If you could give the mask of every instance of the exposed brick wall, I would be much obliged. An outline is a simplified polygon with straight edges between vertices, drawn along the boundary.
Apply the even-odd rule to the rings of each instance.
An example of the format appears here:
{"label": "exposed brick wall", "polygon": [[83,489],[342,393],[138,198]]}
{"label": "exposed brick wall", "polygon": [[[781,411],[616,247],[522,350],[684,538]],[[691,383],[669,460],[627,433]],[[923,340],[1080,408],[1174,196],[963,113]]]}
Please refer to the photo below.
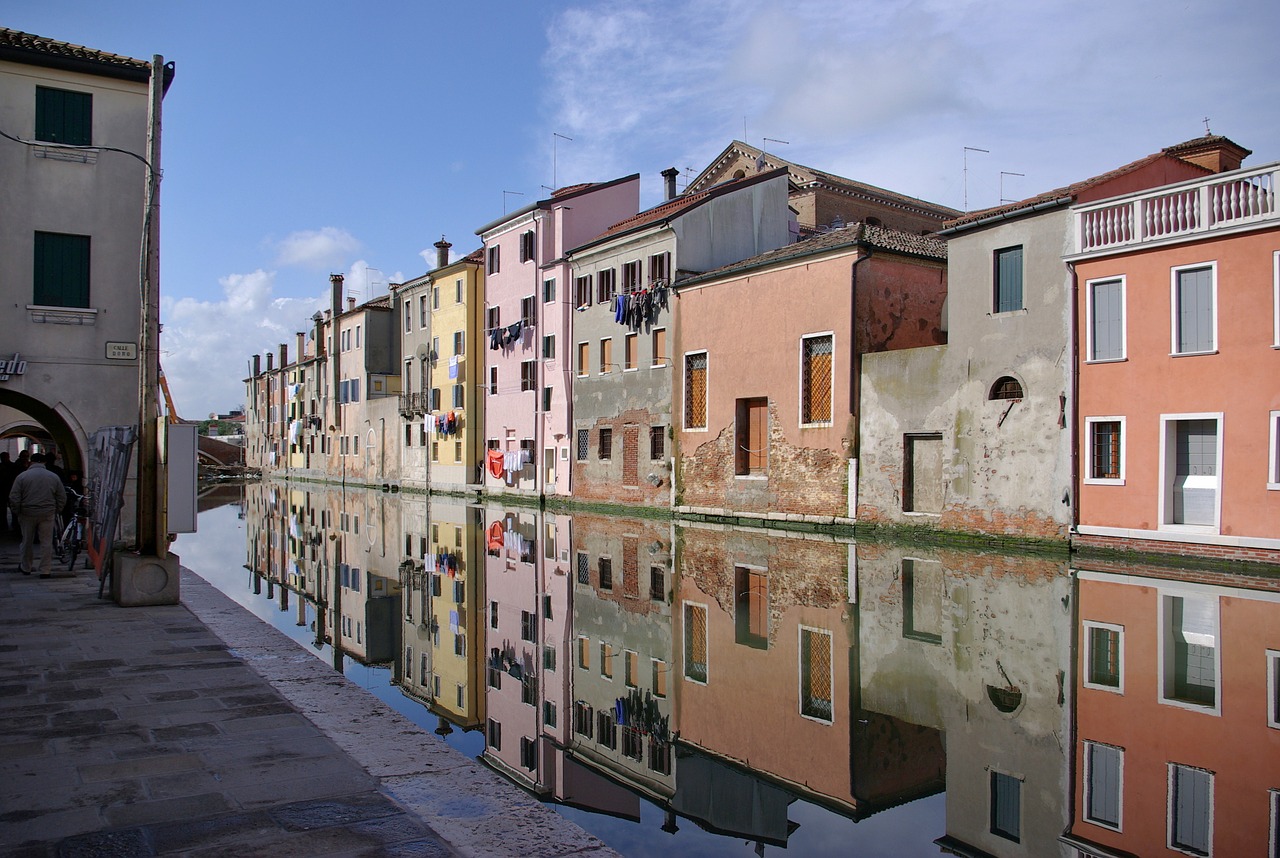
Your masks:
{"label": "exposed brick wall", "polygon": [[690,506],[720,508],[749,513],[785,512],[802,514],[844,516],[847,512],[847,459],[832,450],[801,447],[788,444],[775,404],[769,403],[769,449],[765,479],[742,479],[735,476],[735,425],[729,424],[713,439],[681,457],[681,482],[679,488],[679,503]]}
{"label": "exposed brick wall", "polygon": [[[911,526],[947,531],[995,536],[1014,536],[1032,539],[1065,540],[1068,534],[1067,525],[1053,520],[1036,511],[1021,507],[1016,510],[991,510],[953,504],[946,506],[939,516],[919,516],[911,519]],[[867,503],[859,503],[857,509],[857,521],[870,524],[902,525],[901,515]]]}
{"label": "exposed brick wall", "polygon": [[[673,567],[669,524],[645,519],[631,519],[587,513],[575,513],[573,517],[573,554],[570,565],[574,586],[581,586],[577,581],[577,556],[579,552],[587,554],[590,586],[598,599],[617,603],[631,614],[644,615],[665,610],[667,599],[673,585]],[[653,567],[663,568],[664,578],[664,599],[656,602],[650,599],[650,574]],[[599,558],[608,556],[612,563],[612,587],[608,590],[601,589]]]}
{"label": "exposed brick wall", "polygon": [[[664,459],[650,460],[650,426],[660,425],[669,433],[671,419],[644,409],[631,409],[613,417],[598,419],[590,429],[588,457],[584,462],[577,459],[575,436],[570,446],[573,451],[571,494],[575,499],[664,508],[670,507],[670,438],[664,438]],[[612,451],[610,460],[598,459],[601,428],[612,429]],[[628,448],[636,450],[634,458],[627,456]],[[657,479],[657,485],[650,479],[651,475]]]}

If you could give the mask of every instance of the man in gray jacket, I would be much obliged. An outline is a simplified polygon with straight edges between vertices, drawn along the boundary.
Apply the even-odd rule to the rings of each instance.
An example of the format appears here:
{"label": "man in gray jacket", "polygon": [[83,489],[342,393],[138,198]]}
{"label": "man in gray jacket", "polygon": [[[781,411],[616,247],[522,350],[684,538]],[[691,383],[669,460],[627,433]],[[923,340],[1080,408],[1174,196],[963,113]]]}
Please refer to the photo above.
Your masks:
{"label": "man in gray jacket", "polygon": [[31,457],[31,465],[15,479],[9,495],[9,504],[20,524],[22,536],[21,551],[21,572],[27,576],[31,573],[34,544],[38,538],[42,548],[41,578],[50,578],[52,566],[55,515],[66,503],[65,488],[58,476],[46,468],[43,455],[37,453]]}

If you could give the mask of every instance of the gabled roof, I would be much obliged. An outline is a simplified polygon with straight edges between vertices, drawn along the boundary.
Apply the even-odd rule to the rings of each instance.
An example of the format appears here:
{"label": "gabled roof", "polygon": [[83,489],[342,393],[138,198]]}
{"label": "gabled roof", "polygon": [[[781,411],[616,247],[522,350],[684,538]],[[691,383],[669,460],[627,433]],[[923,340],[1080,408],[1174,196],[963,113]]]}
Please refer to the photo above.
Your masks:
{"label": "gabled roof", "polygon": [[700,190],[716,176],[721,166],[744,155],[758,162],[762,160],[765,169],[784,167],[788,169],[796,186],[801,189],[823,185],[852,194],[888,201],[938,217],[945,217],[960,214],[958,210],[822,171],[786,160],[771,152],[767,152],[738,140],[734,140],[689,184],[686,193]]}
{"label": "gabled roof", "polygon": [[[0,60],[60,69],[145,83],[150,80],[151,62],[101,51],[78,45],[6,28],[0,28]],[[174,76],[171,63],[166,66],[164,86],[166,91]]]}
{"label": "gabled roof", "polygon": [[944,240],[930,235],[920,235],[859,222],[846,227],[816,234],[809,238],[702,274],[676,281],[675,289],[694,284],[823,253],[858,247],[870,248],[944,262],[947,258],[947,245]]}
{"label": "gabled roof", "polygon": [[1188,156],[1199,154],[1210,148],[1233,147],[1245,156],[1251,153],[1224,137],[1208,135],[1168,147],[1105,173],[1016,202],[967,213],[944,224],[942,234],[949,234],[968,226],[1012,215],[1071,203],[1092,189],[1166,159],[1175,159],[1210,176],[1214,171],[1192,160]]}
{"label": "gabled roof", "polygon": [[482,226],[475,231],[476,235],[481,235],[516,218],[521,217],[539,208],[545,208],[554,203],[559,204],[565,200],[601,189],[621,184],[639,178],[638,172],[609,181],[581,183],[562,187],[553,191],[548,199],[538,201],[527,205],[522,208],[507,214]]}
{"label": "gabled roof", "polygon": [[781,168],[741,179],[724,182],[692,194],[686,193],[618,222],[590,241],[569,251],[569,255],[576,253],[616,237],[660,223],[666,223],[710,200],[786,174],[786,170]]}

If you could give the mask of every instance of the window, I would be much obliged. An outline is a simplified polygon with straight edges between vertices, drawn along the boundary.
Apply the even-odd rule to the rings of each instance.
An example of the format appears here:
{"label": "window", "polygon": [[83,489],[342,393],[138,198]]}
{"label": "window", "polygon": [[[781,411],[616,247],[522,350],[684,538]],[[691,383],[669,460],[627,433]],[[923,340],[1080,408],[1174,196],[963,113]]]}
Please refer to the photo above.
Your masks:
{"label": "window", "polygon": [[453,335],[453,355],[463,355],[465,352],[465,331],[456,331]]}
{"label": "window", "polygon": [[577,377],[586,377],[589,373],[589,343],[585,342],[580,342],[578,346]]}
{"label": "window", "polygon": [[649,256],[648,260],[649,268],[649,282],[655,284],[661,281],[667,281],[670,276],[670,252],[661,253]]}
{"label": "window", "polygon": [[461,278],[455,281],[455,304],[462,304],[464,301],[464,282]]}
{"label": "window", "polygon": [[537,676],[531,671],[525,671],[521,679],[521,698],[524,705],[535,706],[539,697]]}
{"label": "window", "polygon": [[[438,358],[440,351],[439,336],[433,336],[431,346],[430,354],[428,355],[428,359],[433,361]],[[426,369],[424,365],[423,369],[424,373]]]}
{"label": "window", "polygon": [[1010,775],[992,770],[990,774],[990,829],[991,833],[1015,842],[1020,842],[1020,794],[1021,780]]}
{"label": "window", "polygon": [[419,328],[424,330],[428,327],[429,313],[427,299],[426,295],[419,296]]}
{"label": "window", "polygon": [[452,407],[456,409],[460,409],[465,407],[465,388],[463,384],[457,383],[452,386]]}
{"label": "window", "polygon": [[1123,750],[1117,747],[1086,741],[1084,745],[1084,816],[1087,821],[1115,830],[1121,830]]}
{"label": "window", "polygon": [[92,145],[92,94],[37,86],[36,91],[35,140],[83,146]]}
{"label": "window", "polygon": [[490,331],[501,327],[501,320],[500,307],[496,306],[488,307],[486,315],[486,328]]}
{"label": "window", "polygon": [[555,334],[544,335],[542,342],[542,357],[545,359],[555,359]]}
{"label": "window", "polygon": [[487,261],[486,274],[494,274],[499,272],[500,264],[500,247],[495,245],[488,248],[487,255]]}
{"label": "window", "polygon": [[557,725],[557,709],[555,703],[549,700],[543,702],[543,718],[544,726],[554,729]]}
{"label": "window", "polygon": [[612,563],[611,558],[603,557],[598,560],[600,577],[600,589],[607,591],[611,591],[613,587],[612,568]]}
{"label": "window", "polygon": [[1280,411],[1270,411],[1269,416],[1269,459],[1267,485],[1268,490],[1280,490]]}
{"label": "window", "polygon": [[501,723],[489,718],[487,724],[487,744],[493,751],[501,751]]}
{"label": "window", "polygon": [[440,410],[442,401],[440,388],[433,388],[430,390],[429,397],[428,410]]}
{"label": "window", "polygon": [[584,670],[590,670],[591,665],[590,650],[590,642],[588,638],[581,635],[578,639],[578,668]]}
{"label": "window", "polygon": [[536,301],[533,295],[521,299],[521,320],[525,326],[532,326],[536,324],[537,318],[537,314]]}
{"label": "window", "polygon": [[462,657],[465,657],[466,653],[466,637],[460,632],[454,635],[454,647],[455,655]]}
{"label": "window", "polygon": [[592,738],[594,731],[594,711],[592,707],[585,703],[579,701],[574,703],[574,732],[587,738]]}
{"label": "window", "polygon": [[684,675],[687,680],[703,684],[707,683],[709,674],[707,640],[707,609],[705,605],[684,603],[684,622],[683,649]]}
{"label": "window", "polygon": [[668,666],[666,662],[655,658],[651,659],[652,673],[652,686],[654,696],[660,698],[667,697]]}
{"label": "window", "polygon": [[42,232],[34,232],[33,304],[40,306],[90,308],[90,249],[91,241],[89,236]]}
{"label": "window", "polygon": [[410,302],[406,301],[403,305],[403,316],[404,332],[409,334],[412,330],[412,306]]}
{"label": "window", "polygon": [[638,728],[628,724],[622,727],[622,755],[638,761],[642,759],[643,753],[643,737]]}
{"label": "window", "polygon": [[833,334],[803,337],[801,343],[802,359],[801,374],[801,424],[830,424],[832,420],[833,380]]}
{"label": "window", "polygon": [[994,266],[994,312],[1001,313],[1023,309],[1023,248],[1019,246],[995,251]]}
{"label": "window", "polygon": [[1085,480],[1086,484],[1097,483],[1108,483],[1123,484],[1124,478],[1122,442],[1124,419],[1117,418],[1087,418],[1088,470]]}
{"label": "window", "polygon": [[1169,767],[1169,793],[1168,846],[1173,849],[1196,855],[1206,856],[1210,854],[1212,839],[1213,809],[1213,773],[1202,769],[1171,763]]}
{"label": "window", "polygon": [[735,436],[735,474],[739,476],[762,476],[767,472],[768,458],[768,398],[738,399],[736,407]]}
{"label": "window", "polygon": [[606,304],[612,301],[616,293],[616,271],[613,269],[606,269],[597,273],[597,303]]}
{"label": "window", "polygon": [[1215,597],[1195,595],[1182,596],[1165,594],[1161,599],[1161,701],[1189,708],[1217,710],[1218,697],[1216,693],[1217,677],[1220,673],[1218,639],[1218,601]]}
{"label": "window", "polygon": [[1267,722],[1269,727],[1280,729],[1280,651],[1268,650],[1266,654],[1267,684]]}
{"label": "window", "polygon": [[1119,692],[1123,694],[1123,627],[1120,626],[1084,621],[1085,643],[1085,676],[1084,683],[1085,687]]}
{"label": "window", "polygon": [[901,567],[903,600],[903,637],[933,645],[942,645],[947,612],[944,606],[948,603],[942,563],[907,558],[903,558]]}
{"label": "window", "polygon": [[735,566],[735,643],[759,649],[767,649],[769,628],[769,602],[768,579],[766,570]]}
{"label": "window", "polygon": [[685,355],[684,424],[685,429],[707,429],[708,356],[705,351]]}
{"label": "window", "polygon": [[533,261],[535,254],[535,236],[534,231],[530,230],[521,234],[520,239],[520,246],[519,253],[521,262]]}
{"label": "window", "polygon": [[577,308],[584,308],[591,305],[592,301],[592,279],[591,275],[585,275],[575,278],[574,284],[574,303]]}
{"label": "window", "polygon": [[639,679],[639,654],[634,651],[628,650],[624,652],[624,682],[626,686],[633,688],[638,687]]}
{"label": "window", "polygon": [[438,286],[434,286],[432,289],[432,310],[438,310],[440,306],[440,290]]}
{"label": "window", "polygon": [[584,552],[578,552],[576,565],[577,571],[577,583],[586,586],[590,584],[589,573],[589,560],[588,555]]}
{"label": "window", "polygon": [[1280,251],[1276,251],[1273,256],[1273,347],[1280,348]]}
{"label": "window", "polygon": [[603,678],[612,679],[613,675],[613,653],[612,644],[605,642],[601,642],[600,647],[600,674]]}
{"label": "window", "polygon": [[665,579],[665,572],[664,567],[654,566],[650,568],[649,600],[660,602],[665,601],[666,594]]}
{"label": "window", "polygon": [[530,391],[535,389],[536,383],[536,372],[535,361],[531,360],[526,360],[521,362],[521,391]]}
{"label": "window", "polygon": [[833,644],[831,632],[802,627],[798,630],[800,635],[799,674],[800,711],[804,717],[829,723],[833,722],[833,675],[832,664]]}
{"label": "window", "polygon": [[555,672],[557,667],[557,650],[555,645],[546,643],[543,649],[543,669],[549,672]]}
{"label": "window", "polygon": [[600,428],[599,433],[598,458],[601,460],[607,460],[611,459],[612,445],[612,429],[608,428]]}
{"label": "window", "polygon": [[1110,361],[1125,359],[1126,353],[1124,308],[1125,304],[1125,281],[1123,277],[1087,282],[1087,353],[1089,361]]}
{"label": "window", "polygon": [[489,625],[491,629],[498,629],[499,609],[499,604],[495,601],[490,601],[489,606]]}
{"label": "window", "polygon": [[465,603],[466,589],[466,583],[464,579],[455,579],[453,583],[453,601],[460,605]]}
{"label": "window", "polygon": [[1023,388],[1018,380],[1010,376],[1002,376],[994,383],[989,394],[989,400],[1020,400],[1024,398]]}
{"label": "window", "polygon": [[651,366],[656,367],[666,366],[668,360],[667,353],[667,333],[665,329],[660,328],[652,331],[652,350]]}
{"label": "window", "polygon": [[613,366],[612,357],[612,339],[604,339],[600,341],[600,374],[605,374],[609,373]]}
{"label": "window", "polygon": [[545,304],[556,301],[556,281],[553,277],[544,280],[543,284],[542,299]]}
{"label": "window", "polygon": [[537,746],[533,739],[526,737],[521,737],[521,766],[526,769],[532,771],[536,769],[537,765]]}
{"label": "window", "polygon": [[588,459],[589,443],[589,430],[579,428],[576,432],[576,459],[579,461],[584,461]]}
{"label": "window", "polygon": [[596,740],[598,744],[614,751],[617,747],[617,727],[612,714],[606,711],[599,711],[597,715],[597,736]]}
{"label": "window", "polygon": [[650,459],[654,461],[662,460],[665,456],[665,451],[666,429],[664,426],[651,426],[649,431],[650,451]]}
{"label": "window", "polygon": [[1220,456],[1221,452],[1219,441],[1221,415],[1176,415],[1164,417],[1161,450],[1162,466],[1161,525],[1188,526],[1216,531],[1218,521]]}
{"label": "window", "polygon": [[544,412],[549,412],[552,410],[553,396],[553,389],[550,385],[543,388],[542,403],[541,410]]}
{"label": "window", "polygon": [[521,611],[521,639],[527,642],[533,642],[536,637],[536,615],[531,612],[525,611]]}
{"label": "window", "polygon": [[641,285],[641,281],[642,273],[640,260],[625,263],[622,268],[622,290],[624,294],[628,294],[638,291]]}
{"label": "window", "polygon": [[1216,348],[1216,263],[1193,267],[1174,269],[1172,273],[1172,297],[1173,355],[1212,353]]}
{"label": "window", "polygon": [[625,335],[624,341],[624,371],[632,371],[638,368],[637,360],[638,358],[638,335],[634,333]]}
{"label": "window", "polygon": [[492,365],[489,369],[489,382],[488,391],[490,395],[497,395],[498,391],[498,367]]}

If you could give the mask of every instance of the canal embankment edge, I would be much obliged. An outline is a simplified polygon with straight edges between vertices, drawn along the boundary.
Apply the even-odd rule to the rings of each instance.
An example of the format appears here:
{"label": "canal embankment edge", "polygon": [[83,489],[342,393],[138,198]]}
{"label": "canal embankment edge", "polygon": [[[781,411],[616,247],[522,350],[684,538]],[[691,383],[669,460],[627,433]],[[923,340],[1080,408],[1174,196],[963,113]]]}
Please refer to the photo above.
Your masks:
{"label": "canal embankment edge", "polygon": [[208,583],[196,571],[182,567],[181,603],[240,659],[281,694],[299,712],[380,783],[383,792],[429,825],[460,856],[617,856],[617,852],[480,762],[458,751],[355,684]]}

